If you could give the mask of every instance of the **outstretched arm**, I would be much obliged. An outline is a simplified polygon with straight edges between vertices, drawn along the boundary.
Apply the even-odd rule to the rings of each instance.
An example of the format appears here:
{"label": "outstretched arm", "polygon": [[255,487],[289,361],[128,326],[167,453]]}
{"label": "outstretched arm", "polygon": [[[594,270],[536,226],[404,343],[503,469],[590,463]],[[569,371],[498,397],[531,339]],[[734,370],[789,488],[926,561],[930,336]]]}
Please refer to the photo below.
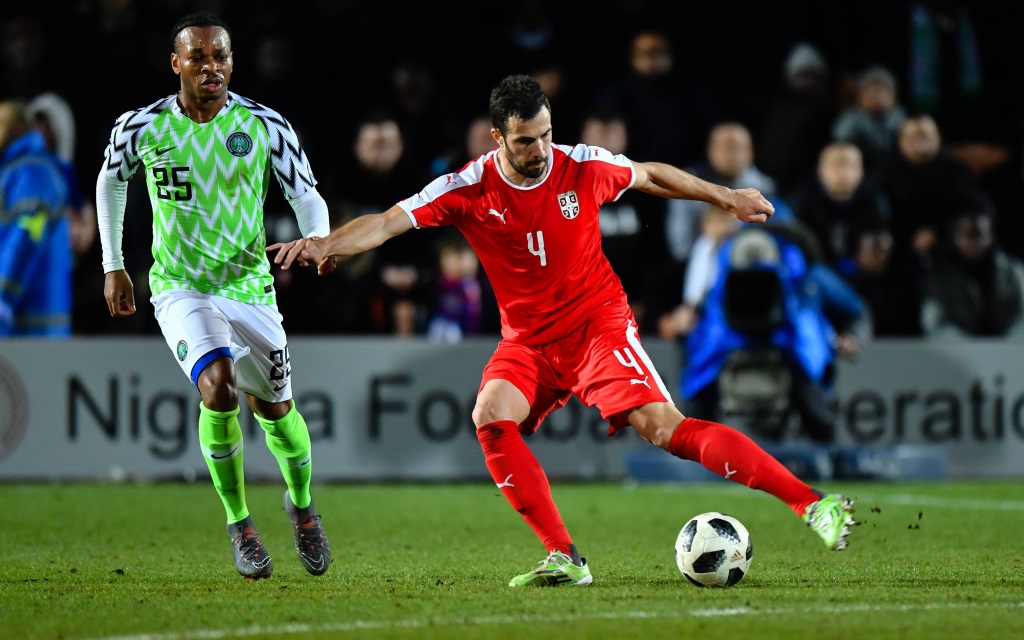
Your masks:
{"label": "outstretched arm", "polygon": [[775,211],[773,205],[756,189],[732,189],[706,181],[682,170],[667,164],[655,162],[635,163],[636,179],[632,188],[665,198],[697,200],[713,204],[731,213],[741,221],[758,223],[767,221]]}
{"label": "outstretched arm", "polygon": [[301,267],[316,263],[320,276],[333,271],[334,263],[331,257],[350,257],[379,246],[389,239],[413,228],[412,220],[401,206],[395,205],[383,213],[363,215],[352,220],[331,232],[328,236],[321,238],[316,237],[304,238],[284,243],[276,243],[267,247],[268,252],[277,251],[273,261],[284,269],[288,269],[291,264],[297,260]]}

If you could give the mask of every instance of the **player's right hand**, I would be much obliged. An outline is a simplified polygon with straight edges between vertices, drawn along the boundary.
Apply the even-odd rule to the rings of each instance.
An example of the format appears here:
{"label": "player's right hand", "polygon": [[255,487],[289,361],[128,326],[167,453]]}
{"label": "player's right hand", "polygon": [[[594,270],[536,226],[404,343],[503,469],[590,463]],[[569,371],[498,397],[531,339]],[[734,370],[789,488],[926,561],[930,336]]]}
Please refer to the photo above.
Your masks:
{"label": "player's right hand", "polygon": [[135,314],[136,308],[133,284],[126,270],[122,269],[105,273],[104,294],[111,317],[125,317]]}
{"label": "player's right hand", "polygon": [[766,222],[774,213],[774,207],[757,189],[749,188],[731,190],[731,200],[725,208],[737,218],[743,222],[760,223]]}

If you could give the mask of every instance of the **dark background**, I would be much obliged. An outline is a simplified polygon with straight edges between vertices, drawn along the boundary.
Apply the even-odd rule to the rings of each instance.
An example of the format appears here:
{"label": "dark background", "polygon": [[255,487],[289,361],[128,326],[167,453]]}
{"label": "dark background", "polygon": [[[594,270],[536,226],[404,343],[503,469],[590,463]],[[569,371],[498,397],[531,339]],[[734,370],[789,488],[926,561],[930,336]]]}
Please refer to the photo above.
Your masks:
{"label": "dark background", "polygon": [[[179,17],[206,8],[220,14],[232,27],[235,66],[229,89],[276,109],[294,125],[325,193],[344,193],[347,188],[344,167],[351,162],[353,129],[358,120],[376,109],[394,107],[392,75],[403,64],[421,65],[428,71],[433,93],[426,116],[403,133],[430,153],[460,144],[469,119],[486,111],[490,88],[509,72],[531,73],[553,64],[562,70],[565,90],[553,109],[555,143],[576,143],[579,123],[600,88],[629,70],[629,43],[638,29],[655,26],[671,38],[681,91],[700,90],[712,100],[715,120],[739,119],[760,140],[767,107],[784,89],[783,65],[795,44],[807,41],[826,56],[836,110],[851,103],[856,74],[870,65],[884,65],[897,76],[903,104],[911,71],[912,17],[915,6],[949,17],[950,34],[955,33],[957,16],[974,26],[983,91],[973,102],[946,95],[932,111],[948,144],[979,140],[1003,147],[1020,163],[1022,111],[1016,98],[1023,39],[1002,3],[925,0],[798,2],[611,0],[596,2],[525,0],[519,2],[296,0],[286,2],[262,0],[39,0],[35,2],[2,1],[3,65],[0,69],[0,99],[29,99],[44,91],[56,91],[73,106],[77,129],[76,170],[83,189],[90,200],[111,127],[120,114],[149,104],[179,90],[179,82],[170,69],[171,29]],[[105,318],[98,244],[77,265],[96,276],[76,279],[77,318]],[[143,180],[132,180],[125,237],[137,240],[124,250],[146,259],[149,220]],[[291,214],[273,186],[267,204],[268,216]],[[948,80],[957,74],[955,60],[940,59],[940,71]],[[150,319],[145,327],[121,323],[121,331],[156,330]],[[397,186],[389,204],[410,194]]]}
{"label": "dark background", "polygon": [[[19,2],[4,1],[4,21],[8,29],[22,17],[41,27],[41,49],[32,72],[18,78],[9,51],[5,56],[2,97],[30,97],[46,89],[60,92],[75,108],[78,131],[77,155],[83,184],[93,182],[112,123],[122,112],[148,104],[177,90],[178,81],[169,68],[170,30],[177,18],[193,10],[213,9],[233,26],[235,62],[231,90],[268,104],[287,116],[302,133],[314,167],[332,162],[332,154],[347,153],[352,120],[389,100],[390,72],[400,62],[411,58],[431,67],[445,115],[458,123],[485,109],[491,86],[509,71],[528,72],[552,62],[564,68],[570,108],[585,109],[600,86],[627,69],[629,40],[637,28],[654,25],[674,41],[676,65],[690,81],[709,88],[721,119],[736,117],[758,134],[765,101],[782,88],[782,65],[793,44],[807,40],[827,56],[838,100],[846,99],[854,73],[871,64],[885,64],[905,85],[908,76],[911,2],[905,0],[813,2],[606,0],[600,3],[533,0],[509,3],[419,0],[358,2],[348,0],[232,1],[46,0]],[[1022,49],[1019,28],[1005,13],[1005,4],[990,2],[930,1],[921,4],[968,13],[978,35],[984,86],[984,105],[939,121],[948,140],[976,137],[1016,144],[1022,111],[1015,97]],[[261,43],[274,36],[288,42],[290,53],[280,57],[281,79],[262,78],[257,60]],[[535,29],[548,26],[550,35],[536,51],[519,44],[514,35],[516,29]],[[560,113],[555,113],[555,141],[573,143],[578,132],[558,130]],[[8,34],[4,47],[17,46]]]}

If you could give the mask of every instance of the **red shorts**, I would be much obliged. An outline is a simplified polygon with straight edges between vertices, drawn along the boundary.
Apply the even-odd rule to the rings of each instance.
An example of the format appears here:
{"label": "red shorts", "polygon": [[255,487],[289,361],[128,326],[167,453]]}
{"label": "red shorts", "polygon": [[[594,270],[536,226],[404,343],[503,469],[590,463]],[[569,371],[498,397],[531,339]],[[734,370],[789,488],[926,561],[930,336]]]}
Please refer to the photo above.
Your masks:
{"label": "red shorts", "polygon": [[633,314],[627,310],[599,316],[567,336],[537,348],[502,340],[483,371],[480,389],[491,379],[506,379],[524,394],[531,407],[530,414],[518,429],[525,435],[533,434],[547,415],[566,404],[572,395],[576,395],[586,406],[598,406],[604,419],[610,422],[609,435],[627,426],[627,415],[630,410],[653,402],[672,402],[670,394],[640,342]]}

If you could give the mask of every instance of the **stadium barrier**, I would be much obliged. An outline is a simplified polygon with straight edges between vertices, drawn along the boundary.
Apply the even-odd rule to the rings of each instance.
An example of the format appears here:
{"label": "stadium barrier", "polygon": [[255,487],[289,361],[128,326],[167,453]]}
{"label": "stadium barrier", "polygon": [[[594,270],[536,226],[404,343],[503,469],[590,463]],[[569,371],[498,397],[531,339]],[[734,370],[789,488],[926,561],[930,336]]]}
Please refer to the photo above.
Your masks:
{"label": "stadium barrier", "polygon": [[[12,339],[0,342],[0,480],[191,479],[206,473],[196,436],[199,397],[160,338],[76,338],[66,341]],[[474,481],[488,478],[470,417],[480,374],[495,345],[494,339],[471,339],[452,345],[421,340],[297,337],[290,346],[293,392],[312,434],[315,477],[321,481]],[[1024,477],[1024,345],[999,341],[976,341],[942,344],[879,341],[865,346],[857,361],[842,363],[838,377],[841,415],[837,445],[850,454],[836,459],[856,470],[883,469],[875,477],[894,479],[893,464],[907,464],[925,477],[941,463],[941,474],[953,477]],[[611,438],[597,410],[574,401],[551,416],[529,442],[553,479],[607,480],[637,477],[628,467],[640,455],[654,456],[649,464],[672,464],[674,460],[646,444],[631,429]],[[246,440],[245,461],[248,477],[279,478],[278,466],[264,445],[262,431],[245,407],[240,415]],[[673,343],[648,338],[644,344],[670,390],[677,390],[679,354]],[[942,456],[916,455],[939,450]]]}

